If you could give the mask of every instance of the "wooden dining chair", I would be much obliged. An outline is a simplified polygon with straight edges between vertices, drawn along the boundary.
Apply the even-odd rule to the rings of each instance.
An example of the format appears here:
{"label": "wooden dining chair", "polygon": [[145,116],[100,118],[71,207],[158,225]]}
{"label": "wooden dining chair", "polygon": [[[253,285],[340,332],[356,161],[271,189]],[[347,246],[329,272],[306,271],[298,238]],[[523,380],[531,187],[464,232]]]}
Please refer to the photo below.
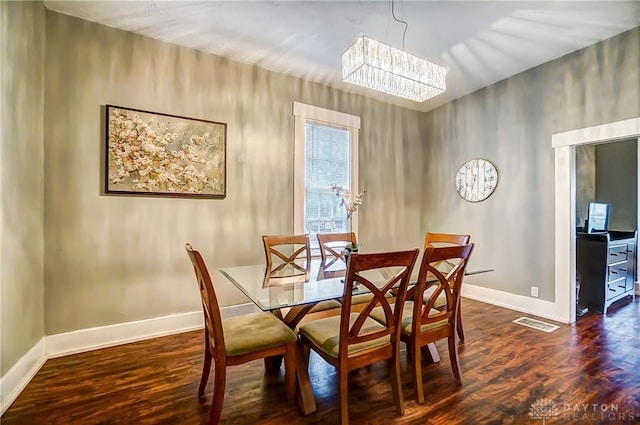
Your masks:
{"label": "wooden dining chair", "polygon": [[289,404],[294,406],[296,390],[295,353],[297,336],[291,329],[275,316],[266,312],[259,312],[246,315],[221,319],[219,305],[211,279],[201,254],[190,245],[186,243],[185,248],[193,265],[201,296],[205,325],[205,345],[203,369],[197,396],[202,397],[210,374],[212,361],[214,365],[214,382],[213,395],[209,424],[217,424],[220,418],[224,399],[227,367],[280,355],[284,356],[285,370],[285,380]]}
{"label": "wooden dining chair", "polygon": [[[427,232],[425,238],[424,247],[436,247],[462,245],[469,244],[471,236],[463,234],[437,233]],[[464,334],[463,329],[461,309],[458,310],[457,330],[458,336],[462,343],[464,340]],[[434,266],[439,269],[446,272],[452,269],[455,265],[448,261],[444,261]],[[445,303],[445,299],[442,297],[438,300],[437,307],[442,307]],[[429,294],[425,292],[425,302],[426,302]]]}
{"label": "wooden dining chair", "polygon": [[298,271],[308,273],[308,266],[311,261],[311,254],[310,243],[308,234],[301,234],[299,235],[263,235],[264,252],[265,252],[267,268],[271,273],[275,273],[286,267],[291,267],[297,269]]}
{"label": "wooden dining chair", "polygon": [[[266,272],[272,275],[276,275],[288,267],[295,272],[305,273],[306,278],[309,278],[311,259],[311,250],[309,237],[308,233],[303,235],[262,235],[267,265]],[[288,309],[286,314],[279,310],[273,312],[286,323],[291,329],[295,329],[298,325],[308,314],[324,312],[340,308],[341,304],[335,300],[329,300],[311,304],[307,304],[293,307]]]}
{"label": "wooden dining chair", "polygon": [[469,235],[458,234],[440,233],[427,232],[425,236],[424,247],[433,246],[456,245],[465,245],[469,243],[471,236]]}
{"label": "wooden dining chair", "polygon": [[[345,255],[344,248],[350,244],[356,245],[357,239],[355,233],[351,232],[346,233],[335,233],[317,234],[318,241],[320,249],[323,267],[327,268],[331,268],[338,260],[347,261],[348,256]],[[361,306],[367,303],[371,298],[371,294],[360,294],[352,298],[352,306],[355,305]],[[391,292],[389,295],[392,296]]]}
{"label": "wooden dining chair", "polygon": [[[405,302],[404,311],[401,321],[401,332],[400,339],[407,344],[407,350],[413,366],[415,386],[418,402],[423,405],[425,401],[423,385],[421,349],[429,344],[447,337],[449,356],[455,380],[458,384],[462,384],[458,352],[458,343],[455,335],[456,331],[457,312],[459,308],[462,281],[467,263],[473,249],[473,244],[466,245],[443,247],[427,247],[424,252],[416,285],[411,288],[407,296],[417,300],[422,299],[425,292],[431,288],[430,295],[426,303],[410,301]],[[437,268],[438,263],[444,261],[452,261],[456,265],[446,274]],[[382,324],[386,323],[387,317],[378,309],[371,312],[371,317]],[[446,300],[444,307],[440,309],[435,309],[438,299],[442,294]],[[428,279],[428,275],[434,276],[435,280]]]}
{"label": "wooden dining chair", "polygon": [[[324,318],[305,323],[300,326],[297,359],[300,384],[303,392],[310,389],[308,373],[309,354],[311,349],[330,364],[337,368],[341,423],[348,424],[348,407],[347,382],[348,372],[384,360],[389,360],[393,396],[398,414],[404,414],[404,404],[400,379],[399,344],[399,324],[412,270],[420,250],[366,254],[351,253],[348,260],[340,316]],[[359,311],[352,310],[353,291],[357,284],[374,294],[369,303]],[[376,307],[380,308],[386,320],[384,326],[369,317],[369,313]],[[401,308],[392,308],[392,300],[385,295],[394,287],[398,288],[396,301]]]}
{"label": "wooden dining chair", "polygon": [[357,243],[355,232],[347,232],[345,233],[318,233],[317,237],[321,255],[323,265],[327,268],[339,260],[344,260],[345,258],[344,248],[348,245]]}

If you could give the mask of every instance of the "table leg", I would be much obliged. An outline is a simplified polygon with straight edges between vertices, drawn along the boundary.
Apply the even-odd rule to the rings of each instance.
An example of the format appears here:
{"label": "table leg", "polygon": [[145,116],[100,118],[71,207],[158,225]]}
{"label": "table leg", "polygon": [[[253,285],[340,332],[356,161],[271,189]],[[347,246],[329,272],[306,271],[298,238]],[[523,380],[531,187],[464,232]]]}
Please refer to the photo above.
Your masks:
{"label": "table leg", "polygon": [[282,320],[294,331],[300,322],[311,310],[315,306],[315,302],[314,304],[309,304],[298,306],[291,307],[284,318]]}
{"label": "table leg", "polygon": [[298,388],[298,404],[301,411],[305,416],[316,411],[316,406],[312,388],[308,372],[310,350],[307,346],[299,341],[296,348],[296,367]]}
{"label": "table leg", "polygon": [[433,363],[439,363],[440,361],[440,357],[436,347],[435,343],[431,342],[421,348],[422,354],[425,359],[428,360]]}

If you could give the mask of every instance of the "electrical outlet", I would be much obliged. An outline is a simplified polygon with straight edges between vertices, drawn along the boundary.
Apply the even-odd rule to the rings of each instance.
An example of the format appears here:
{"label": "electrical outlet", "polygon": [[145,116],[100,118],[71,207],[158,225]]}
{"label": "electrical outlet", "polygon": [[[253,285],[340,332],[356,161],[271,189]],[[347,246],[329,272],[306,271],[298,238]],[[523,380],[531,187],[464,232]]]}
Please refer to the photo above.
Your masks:
{"label": "electrical outlet", "polygon": [[539,288],[535,286],[531,286],[531,296],[534,297],[538,297],[539,295]]}

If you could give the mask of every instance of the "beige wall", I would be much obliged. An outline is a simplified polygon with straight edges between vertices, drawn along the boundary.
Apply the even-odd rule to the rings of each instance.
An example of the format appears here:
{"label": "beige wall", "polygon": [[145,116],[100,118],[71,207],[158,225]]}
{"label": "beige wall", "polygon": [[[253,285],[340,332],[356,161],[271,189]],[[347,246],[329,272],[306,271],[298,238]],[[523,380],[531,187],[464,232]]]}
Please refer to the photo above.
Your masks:
{"label": "beige wall", "polygon": [[[202,251],[211,268],[262,261],[261,233],[287,233],[292,230],[293,122],[290,103],[297,101],[362,116],[360,188],[370,191],[360,213],[360,237],[368,250],[420,246],[425,230],[471,233],[477,244],[472,264],[495,267],[496,271],[470,282],[527,296],[531,284],[539,285],[541,298],[553,299],[553,168],[552,133],[639,116],[639,28],[503,81],[424,115],[297,79],[51,12],[46,12],[46,42],[40,30],[45,24],[40,3],[12,9],[2,2],[3,105],[1,166],[2,224],[2,373],[43,335],[190,311],[201,308],[183,245],[187,240]],[[228,194],[225,200],[205,200],[107,196],[101,194],[104,126],[102,106],[108,104],[228,122]],[[452,184],[457,167],[473,156],[494,161],[502,177],[496,191],[487,201],[475,205],[463,202]],[[213,274],[224,304],[246,303],[246,299],[217,273]],[[44,118],[41,98],[42,43],[46,43]],[[11,117],[5,116],[6,96],[13,111]],[[43,266],[46,285],[43,322]],[[20,230],[6,235],[17,221]],[[8,144],[6,140],[22,140],[19,145]]]}
{"label": "beige wall", "polygon": [[[426,114],[425,121],[428,126],[425,181],[429,182],[425,208],[428,231],[462,231],[470,234],[478,246],[471,261],[472,265],[493,267],[495,272],[465,280],[479,285],[528,297],[532,285],[540,287],[539,298],[554,301],[554,190],[554,153],[551,147],[551,134],[640,116],[640,26],[622,34],[500,82]],[[496,191],[488,200],[476,204],[466,203],[458,196],[453,183],[456,170],[464,161],[475,157],[490,159],[496,166],[501,176]]]}
{"label": "beige wall", "polygon": [[576,227],[583,227],[588,215],[588,204],[596,199],[596,176],[595,145],[582,145],[576,147]]}
{"label": "beige wall", "polygon": [[637,230],[637,195],[638,191],[637,176],[637,139],[613,142],[596,145],[584,145],[576,147],[576,220],[577,226],[582,226],[588,214],[588,202],[603,202],[611,204],[611,210],[609,228],[613,230]]}
{"label": "beige wall", "polygon": [[630,231],[637,230],[637,204],[638,194],[637,174],[638,164],[637,147],[638,143],[636,139],[603,144],[595,146],[596,182],[596,201],[610,204],[610,214],[609,229]]}
{"label": "beige wall", "polygon": [[[218,267],[263,262],[262,233],[292,233],[293,131],[292,101],[297,101],[361,116],[363,130],[360,139],[360,188],[369,190],[360,214],[360,237],[366,249],[419,247],[422,240],[420,191],[413,192],[420,184],[424,139],[420,135],[420,114],[297,79],[48,11],[46,46],[45,146],[46,272],[45,322],[47,334],[51,334],[196,310],[201,308],[193,272],[183,247],[186,241],[202,251],[212,272]],[[105,103],[228,123],[227,199],[221,200],[149,198],[102,195],[103,134],[102,107]],[[235,304],[249,301],[217,272],[214,276],[222,304]]]}
{"label": "beige wall", "polygon": [[0,4],[0,106],[0,198],[1,202],[0,229],[0,377],[4,375],[15,363],[44,336],[44,225],[43,98],[44,82],[43,78],[45,10],[41,3],[2,2]]}

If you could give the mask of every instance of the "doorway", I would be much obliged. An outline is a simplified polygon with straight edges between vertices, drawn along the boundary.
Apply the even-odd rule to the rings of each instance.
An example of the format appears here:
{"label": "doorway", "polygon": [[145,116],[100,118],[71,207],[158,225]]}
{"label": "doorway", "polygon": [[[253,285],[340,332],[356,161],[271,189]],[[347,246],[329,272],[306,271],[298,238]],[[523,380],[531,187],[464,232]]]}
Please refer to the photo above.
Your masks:
{"label": "doorway", "polygon": [[552,145],[555,157],[555,304],[558,309],[559,315],[567,323],[573,323],[576,319],[576,291],[575,287],[576,267],[575,231],[576,227],[576,146],[602,143],[634,138],[640,140],[640,117],[552,135]]}
{"label": "doorway", "polygon": [[638,229],[637,219],[638,215],[638,184],[637,179],[638,169],[637,152],[638,144],[636,139],[628,139],[621,141],[576,146],[576,225],[580,229],[587,220],[589,203],[594,202],[608,204],[610,208],[610,219],[608,223],[608,229],[615,231],[634,231]]}

